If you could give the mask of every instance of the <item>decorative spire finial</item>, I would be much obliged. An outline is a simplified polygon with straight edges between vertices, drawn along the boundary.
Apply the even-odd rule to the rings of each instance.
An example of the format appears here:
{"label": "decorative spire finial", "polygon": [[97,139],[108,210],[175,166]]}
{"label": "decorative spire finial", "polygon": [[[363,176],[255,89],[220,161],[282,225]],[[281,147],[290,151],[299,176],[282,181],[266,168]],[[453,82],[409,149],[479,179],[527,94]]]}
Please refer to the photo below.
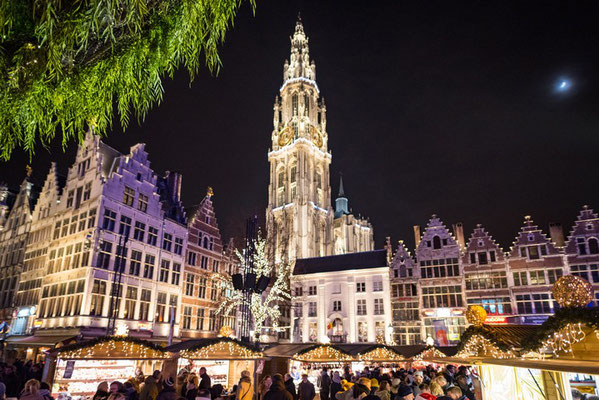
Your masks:
{"label": "decorative spire finial", "polygon": [[212,187],[210,186],[208,186],[206,196],[210,198],[214,195],[214,192]]}
{"label": "decorative spire finial", "polygon": [[340,172],[340,182],[339,186],[338,197],[345,197],[344,189],[343,185],[342,172]]}

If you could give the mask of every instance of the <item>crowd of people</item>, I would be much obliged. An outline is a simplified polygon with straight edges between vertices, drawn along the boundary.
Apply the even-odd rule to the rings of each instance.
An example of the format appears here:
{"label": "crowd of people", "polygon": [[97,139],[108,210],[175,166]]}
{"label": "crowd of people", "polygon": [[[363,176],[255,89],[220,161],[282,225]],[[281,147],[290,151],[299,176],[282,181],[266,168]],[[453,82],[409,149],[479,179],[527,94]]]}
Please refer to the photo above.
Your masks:
{"label": "crowd of people", "polygon": [[[239,382],[228,391],[220,384],[212,385],[212,381],[205,368],[199,368],[199,375],[183,368],[176,377],[165,376],[158,370],[146,377],[139,368],[135,376],[125,381],[101,382],[91,400],[314,400],[318,395],[321,400],[480,400],[480,382],[467,366],[448,365],[443,369],[436,369],[429,365],[422,369],[398,369],[384,372],[379,368],[367,368],[354,374],[347,365],[341,370],[329,371],[326,367],[319,371],[315,386],[306,372],[301,374],[294,369],[285,375],[277,374],[263,376],[257,388],[255,389],[250,371],[242,371]],[[39,364],[17,362],[12,365],[0,364],[0,400],[11,398],[22,400],[53,400],[49,385],[41,380],[43,366]],[[572,394],[574,399],[599,400],[597,396],[586,396],[573,389]],[[59,395],[58,400],[67,400]]]}
{"label": "crowd of people", "polygon": [[[361,372],[353,373],[347,365],[342,371],[330,371],[323,367],[316,383],[318,389],[320,400],[482,400],[476,397],[474,388],[478,380],[470,374],[470,370],[463,366],[458,368],[453,365],[448,365],[444,370],[437,370],[429,366],[421,370],[405,369],[401,368],[384,374],[378,367],[371,370],[367,367]],[[284,375],[277,374],[263,378],[258,391],[259,400],[313,400],[316,396],[316,389],[306,373],[301,375],[301,379],[296,386],[293,373]]]}

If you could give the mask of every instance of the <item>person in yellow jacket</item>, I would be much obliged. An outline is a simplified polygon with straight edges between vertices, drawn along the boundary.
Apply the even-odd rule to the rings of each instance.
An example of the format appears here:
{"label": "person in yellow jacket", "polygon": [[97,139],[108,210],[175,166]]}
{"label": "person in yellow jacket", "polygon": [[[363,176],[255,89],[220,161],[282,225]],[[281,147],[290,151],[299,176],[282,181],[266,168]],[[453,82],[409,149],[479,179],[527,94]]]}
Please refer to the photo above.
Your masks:
{"label": "person in yellow jacket", "polygon": [[249,371],[245,370],[241,372],[241,378],[238,385],[235,398],[237,400],[252,400],[254,391],[251,379],[251,375]]}

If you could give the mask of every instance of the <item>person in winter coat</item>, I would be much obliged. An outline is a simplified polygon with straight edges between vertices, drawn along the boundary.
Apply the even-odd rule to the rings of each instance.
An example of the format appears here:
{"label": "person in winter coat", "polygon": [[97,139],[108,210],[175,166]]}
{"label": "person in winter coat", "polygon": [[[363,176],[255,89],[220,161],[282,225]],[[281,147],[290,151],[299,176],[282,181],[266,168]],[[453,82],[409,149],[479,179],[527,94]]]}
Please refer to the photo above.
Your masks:
{"label": "person in winter coat", "polygon": [[331,383],[331,379],[328,373],[328,371],[326,367],[322,369],[322,370],[320,378],[320,399],[323,400],[329,400],[330,387]]}
{"label": "person in winter coat", "polygon": [[272,375],[272,383],[269,390],[264,396],[264,400],[293,400],[292,394],[287,391],[284,384],[282,375],[278,374]]}
{"label": "person in winter coat", "polygon": [[241,374],[241,378],[237,387],[236,393],[235,400],[252,400],[253,396],[253,387],[251,379],[251,375],[249,371],[245,370]]}
{"label": "person in winter coat", "polygon": [[132,381],[133,380],[129,380],[124,383],[124,391],[127,398],[127,400],[139,400],[139,395]]}
{"label": "person in winter coat", "polygon": [[365,398],[370,395],[371,390],[371,386],[370,379],[364,377],[359,379],[357,383],[356,383],[347,390],[343,392],[339,392],[335,395],[337,400],[361,400]]}
{"label": "person in winter coat", "polygon": [[182,397],[184,397],[188,400],[193,400],[197,397],[199,381],[196,375],[189,375],[187,382],[185,385],[185,396]]}
{"label": "person in winter coat", "polygon": [[177,400],[178,397],[174,386],[174,379],[171,377],[169,377],[164,380],[163,384],[163,388],[159,393],[156,399],[157,400]]}
{"label": "person in winter coat", "polygon": [[470,386],[468,383],[468,377],[464,375],[458,375],[456,378],[457,385],[461,390],[463,396],[469,400],[477,400],[473,392],[471,391]]}
{"label": "person in winter coat", "polygon": [[30,380],[26,382],[25,387],[18,400],[45,400],[39,392],[40,390],[40,382],[34,379],[30,379]]}
{"label": "person in winter coat", "polygon": [[211,379],[209,375],[207,373],[206,368],[202,367],[201,367],[199,373],[200,371],[200,378],[199,389],[211,389],[212,385],[211,384]]}
{"label": "person in winter coat", "polygon": [[270,388],[272,384],[272,380],[270,375],[266,375],[262,380],[259,386],[258,390],[259,400],[263,400],[264,397]]}
{"label": "person in winter coat", "polygon": [[104,381],[105,382],[102,382],[98,385],[96,393],[94,395],[92,400],[105,400],[108,398],[109,394],[108,389],[109,389],[108,382]]}
{"label": "person in winter coat", "polygon": [[147,377],[141,389],[139,400],[156,400],[159,392],[157,383],[155,378],[153,375]]}
{"label": "person in winter coat", "polygon": [[289,373],[285,375],[284,379],[285,377],[284,385],[286,389],[292,396],[294,400],[297,400],[297,394],[295,385],[293,377]]}
{"label": "person in winter coat", "polygon": [[380,386],[377,391],[376,390],[374,394],[380,398],[382,400],[391,400],[390,392],[389,388],[390,388],[389,382],[385,380],[380,382]]}
{"label": "person in winter coat", "polygon": [[330,398],[331,400],[335,400],[336,399],[336,395],[337,393],[342,391],[341,378],[341,377],[338,371],[335,371],[333,374],[332,380],[330,388]]}
{"label": "person in winter coat", "polygon": [[412,390],[410,386],[403,384],[398,388],[397,396],[396,399],[399,400],[412,400],[414,399],[414,395]]}
{"label": "person in winter coat", "polygon": [[298,387],[298,400],[313,400],[315,396],[315,388],[313,384],[309,382],[307,374],[302,374],[302,380]]}

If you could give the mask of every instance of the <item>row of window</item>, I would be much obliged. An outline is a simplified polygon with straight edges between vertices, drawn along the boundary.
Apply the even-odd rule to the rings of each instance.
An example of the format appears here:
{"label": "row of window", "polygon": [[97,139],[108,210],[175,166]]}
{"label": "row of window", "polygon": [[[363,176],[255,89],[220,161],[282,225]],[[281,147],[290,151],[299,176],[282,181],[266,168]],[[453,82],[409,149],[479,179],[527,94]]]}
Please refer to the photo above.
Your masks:
{"label": "row of window", "polygon": [[436,286],[432,287],[422,287],[422,297],[423,307],[428,308],[462,307],[463,305],[461,286]]}
{"label": "row of window", "polygon": [[[148,226],[147,237],[146,236],[146,224],[136,220],[133,233],[133,239],[144,243],[145,238],[147,243],[152,246],[157,246],[158,236],[158,229],[152,226]],[[168,252],[172,252],[178,255],[182,255],[183,251],[183,238],[177,237],[173,238],[173,234],[164,232],[161,245],[162,249]],[[117,232],[115,230],[117,214],[108,208],[104,210],[104,215],[102,225],[102,229],[113,232]],[[118,234],[126,237],[130,237],[133,222],[131,218],[125,215],[121,215],[118,230]]]}
{"label": "row of window", "polygon": [[[219,272],[219,261],[204,255],[200,255],[199,260],[200,262],[199,267],[203,269],[208,270],[210,265],[213,272]],[[197,266],[198,257],[198,253],[191,251],[187,251],[187,264],[191,266]]]}
{"label": "row of window", "polygon": [[81,203],[90,199],[92,183],[88,182],[83,185],[75,189],[69,190],[67,194],[67,198],[66,207],[71,208],[78,209],[81,205]]}
{"label": "row of window", "polygon": [[470,263],[473,264],[485,265],[489,263],[490,262],[496,262],[496,254],[494,250],[491,250],[487,252],[470,252]]}
{"label": "row of window", "polygon": [[525,286],[546,285],[555,283],[563,274],[563,269],[551,269],[549,270],[536,270],[513,272],[514,286]]}
{"label": "row of window", "polygon": [[96,208],[63,219],[55,222],[53,236],[54,240],[88,229],[93,228],[95,224],[96,214]]}
{"label": "row of window", "polygon": [[208,278],[201,275],[197,275],[190,273],[186,273],[185,282],[185,295],[191,297],[196,297],[202,299],[206,299],[208,293],[210,301],[216,301],[219,293],[219,289],[214,282],[209,288],[208,285]]}
{"label": "row of window", "polygon": [[446,259],[438,259],[422,261],[420,262],[421,268],[421,278],[438,278],[458,276],[460,275],[459,269],[458,258],[448,258]]}
{"label": "row of window", "polygon": [[[372,292],[379,292],[383,291],[383,283],[382,279],[378,279],[374,278],[372,282]],[[366,293],[366,281],[357,281],[356,284],[356,293]],[[313,296],[317,295],[317,285],[309,285],[307,296]],[[303,286],[297,286],[294,288],[295,296],[303,296]],[[334,284],[332,287],[332,293],[337,294],[341,293],[341,284]]]}
{"label": "row of window", "polygon": [[89,264],[90,251],[85,248],[84,242],[81,242],[69,245],[58,249],[54,249],[49,252],[47,268],[47,274],[51,274],[83,267],[87,267]]}
{"label": "row of window", "polygon": [[465,273],[465,284],[466,290],[476,290],[497,289],[506,288],[508,287],[507,276],[505,271],[495,271],[491,272]]}
{"label": "row of window", "polygon": [[[384,314],[384,302],[382,298],[375,298],[373,301],[373,315],[380,315]],[[367,303],[366,299],[358,299],[356,303],[356,315],[367,315]],[[308,317],[317,317],[317,302],[308,302]],[[332,310],[335,312],[340,312],[343,310],[342,301],[340,300],[334,300],[332,304]],[[296,317],[303,317],[303,308],[301,304],[299,304],[294,307]]]}
{"label": "row of window", "polygon": [[210,331],[216,331],[218,328],[217,323],[221,321],[218,325],[222,327],[222,315],[217,318],[215,310],[210,310],[208,316],[206,316],[206,309],[202,307],[183,306],[183,314],[181,324],[182,329],[193,329],[201,331],[207,330]]}

